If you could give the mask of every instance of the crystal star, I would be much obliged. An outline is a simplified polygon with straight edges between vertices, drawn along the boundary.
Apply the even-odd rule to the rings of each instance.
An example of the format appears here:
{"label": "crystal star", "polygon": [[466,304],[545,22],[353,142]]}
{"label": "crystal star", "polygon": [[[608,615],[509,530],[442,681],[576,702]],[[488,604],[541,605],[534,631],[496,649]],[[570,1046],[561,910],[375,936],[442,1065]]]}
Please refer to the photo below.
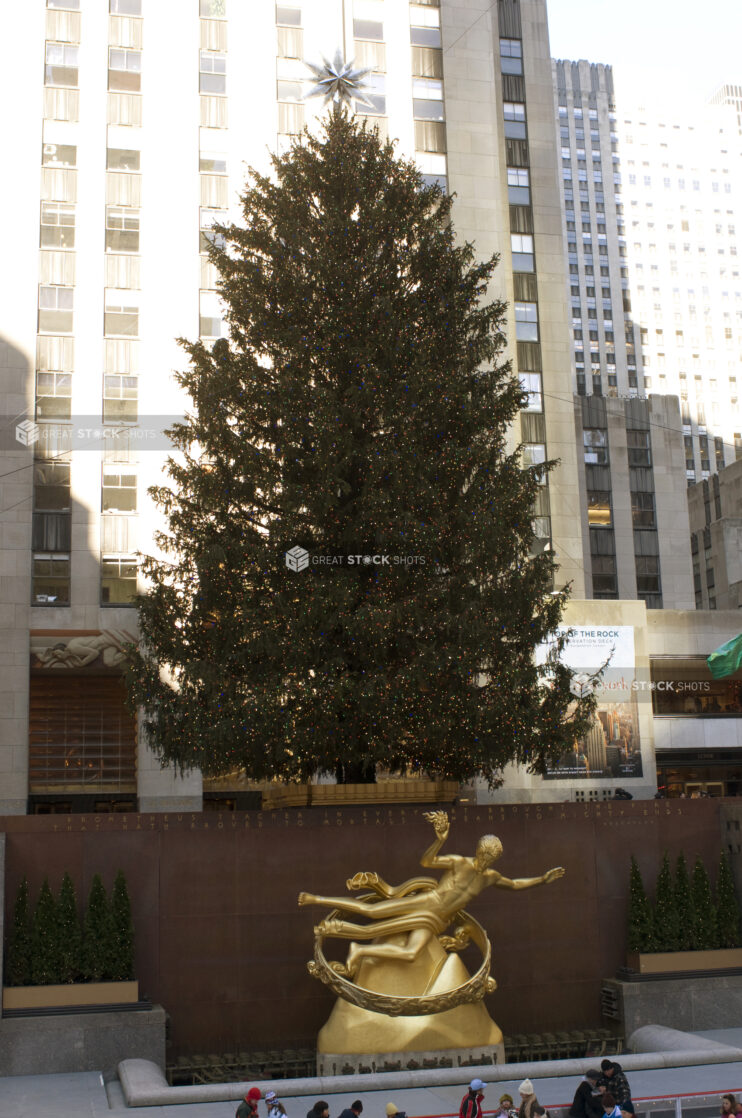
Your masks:
{"label": "crystal star", "polygon": [[309,62],[304,63],[314,72],[316,83],[305,95],[305,99],[315,96],[324,96],[324,104],[349,104],[354,100],[373,108],[373,103],[367,98],[364,91],[369,86],[361,80],[370,72],[370,68],[360,69],[354,67],[354,60],[345,63],[342,54],[338,49],[332,62],[323,57],[323,65],[319,66]]}

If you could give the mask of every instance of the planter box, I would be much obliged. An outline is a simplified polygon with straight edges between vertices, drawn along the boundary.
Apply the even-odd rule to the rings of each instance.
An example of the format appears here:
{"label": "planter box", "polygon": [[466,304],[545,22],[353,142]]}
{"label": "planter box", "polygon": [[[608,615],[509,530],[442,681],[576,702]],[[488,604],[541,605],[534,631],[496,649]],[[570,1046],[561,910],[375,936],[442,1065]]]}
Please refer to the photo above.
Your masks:
{"label": "planter box", "polygon": [[86,983],[56,985],[43,985],[20,987],[3,987],[2,1006],[3,1010],[33,1009],[132,1003],[139,1002],[138,981]]}
{"label": "planter box", "polygon": [[627,966],[641,974],[654,974],[742,969],[742,948],[701,951],[641,953],[630,953],[627,958]]}

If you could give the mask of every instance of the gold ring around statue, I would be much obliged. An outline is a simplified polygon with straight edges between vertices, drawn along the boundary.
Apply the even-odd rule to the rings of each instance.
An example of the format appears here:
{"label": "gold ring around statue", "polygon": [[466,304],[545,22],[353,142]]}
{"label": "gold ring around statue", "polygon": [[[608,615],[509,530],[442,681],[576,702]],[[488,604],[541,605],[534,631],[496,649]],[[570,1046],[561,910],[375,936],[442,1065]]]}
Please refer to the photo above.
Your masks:
{"label": "gold ring around statue", "polygon": [[[453,937],[438,936],[444,947],[459,950],[471,940],[482,952],[482,963],[474,975],[454,989],[433,994],[397,997],[380,993],[358,986],[348,978],[345,965],[328,962],[323,949],[324,938],[328,933],[320,927],[315,928],[314,959],[307,964],[310,975],[319,979],[341,998],[364,1009],[390,1016],[413,1016],[436,1014],[463,1004],[480,1002],[486,994],[494,991],[496,983],[490,976],[491,946],[486,933],[480,924],[462,909],[454,917],[458,925],[457,932]],[[340,916],[339,910],[333,910],[323,923],[327,925]]]}

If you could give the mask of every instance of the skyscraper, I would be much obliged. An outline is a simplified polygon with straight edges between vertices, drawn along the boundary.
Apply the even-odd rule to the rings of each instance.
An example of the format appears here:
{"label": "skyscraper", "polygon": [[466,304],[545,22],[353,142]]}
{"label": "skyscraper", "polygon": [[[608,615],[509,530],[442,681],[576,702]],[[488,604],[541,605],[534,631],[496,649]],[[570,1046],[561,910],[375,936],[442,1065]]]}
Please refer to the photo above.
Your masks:
{"label": "skyscraper", "polygon": [[[474,241],[479,254],[502,253],[493,293],[509,299],[511,353],[531,399],[517,431],[529,463],[560,459],[534,510],[538,538],[557,552],[562,578],[583,594],[582,548],[570,378],[570,349],[563,294],[563,253],[545,0],[430,0],[410,4],[380,0],[313,0],[245,5],[232,0],[183,0],[175,22],[168,0],[49,1],[3,13],[7,41],[16,44],[3,73],[8,149],[13,151],[13,173],[2,177],[9,223],[3,272],[4,409],[0,612],[6,629],[4,674],[9,700],[0,711],[1,811],[199,808],[203,789],[201,777],[161,770],[123,705],[121,666],[125,641],[135,638],[136,552],[151,550],[158,519],[146,489],[161,478],[167,447],[161,428],[185,407],[170,373],[185,362],[176,337],[218,338],[224,330],[213,268],[204,254],[214,223],[239,217],[238,197],[248,163],[266,171],[269,149],[284,150],[305,125],[316,128],[323,105],[303,98],[313,81],[303,59],[319,63],[337,50],[369,69],[370,105],[358,105],[420,170],[458,194],[454,217],[460,238]],[[225,794],[225,783],[205,789],[215,797]]]}

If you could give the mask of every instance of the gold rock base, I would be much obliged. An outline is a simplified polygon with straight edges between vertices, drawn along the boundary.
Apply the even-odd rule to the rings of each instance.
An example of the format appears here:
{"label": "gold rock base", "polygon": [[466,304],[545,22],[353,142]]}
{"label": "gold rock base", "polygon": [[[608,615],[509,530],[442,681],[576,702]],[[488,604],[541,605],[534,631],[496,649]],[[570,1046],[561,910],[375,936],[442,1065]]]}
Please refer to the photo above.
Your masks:
{"label": "gold rock base", "polygon": [[[492,1056],[502,1049],[502,1033],[490,1016],[482,1001],[462,1005],[434,1014],[419,1016],[389,1016],[363,1009],[338,997],[328,1020],[318,1034],[318,1066],[323,1059],[342,1062],[347,1055],[375,1060],[378,1066],[423,1053],[428,1060],[439,1054],[456,1054],[458,1064],[488,1050],[492,1052],[489,1062],[503,1062],[504,1054],[494,1061]],[[379,993],[395,996],[444,993],[455,989],[468,980],[468,971],[457,954],[448,954],[436,939],[431,939],[414,961],[363,959],[355,979],[356,984]],[[385,938],[384,942],[405,944],[406,935]]]}

